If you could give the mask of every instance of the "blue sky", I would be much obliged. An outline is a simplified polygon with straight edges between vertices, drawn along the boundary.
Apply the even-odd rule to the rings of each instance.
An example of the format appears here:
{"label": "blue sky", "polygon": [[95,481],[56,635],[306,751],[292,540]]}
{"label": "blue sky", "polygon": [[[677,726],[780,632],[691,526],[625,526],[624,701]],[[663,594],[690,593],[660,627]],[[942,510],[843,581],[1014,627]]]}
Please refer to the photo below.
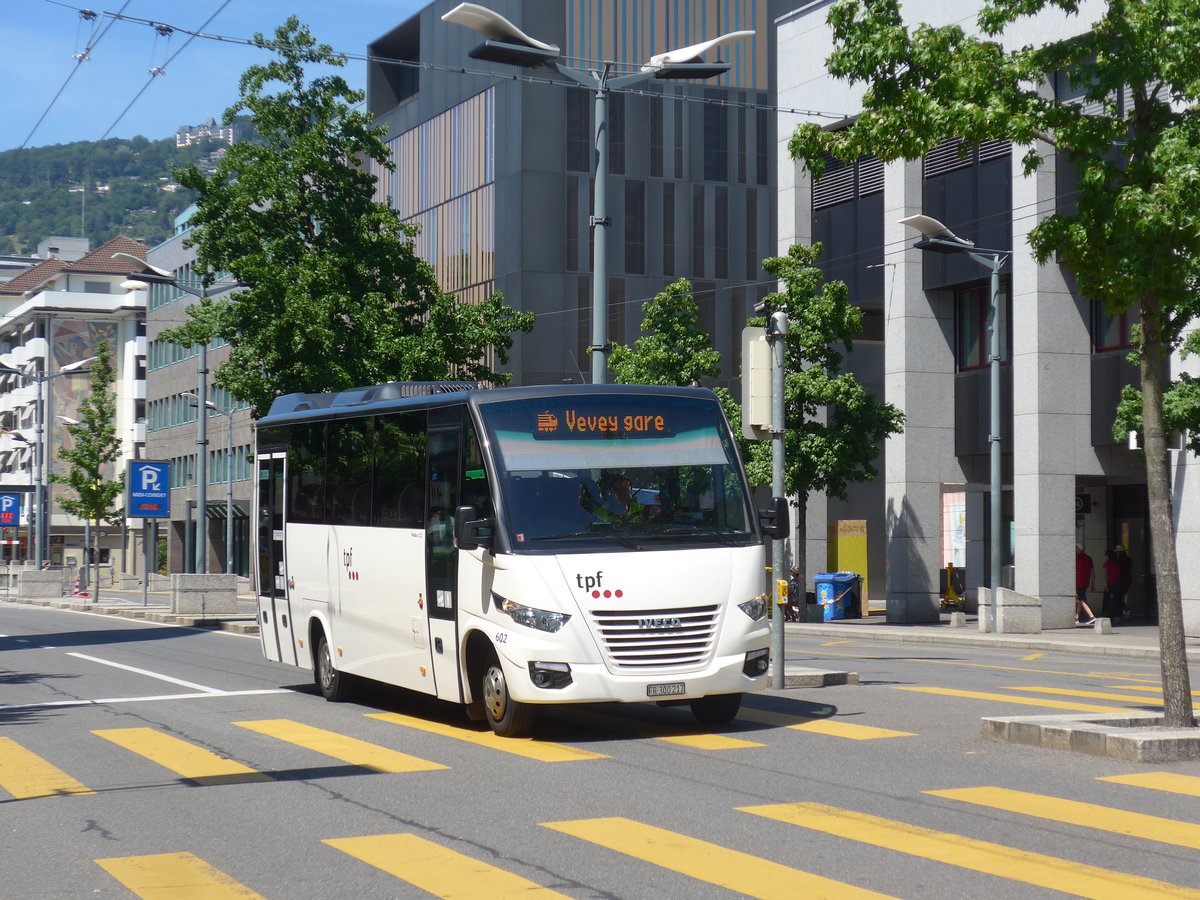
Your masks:
{"label": "blue sky", "polygon": [[[81,0],[1,0],[0,15],[0,151],[21,146],[41,146],[82,140],[143,135],[154,140],[172,136],[180,125],[197,124],[210,116],[218,120],[236,98],[239,75],[250,65],[268,59],[267,53],[242,44],[195,37],[168,66],[166,60],[182,48],[189,35],[177,32],[165,39],[146,23],[112,19],[107,12],[196,31],[215,13],[204,34],[244,40],[259,32],[269,35],[293,13],[320,41],[349,54],[365,55],[367,44],[426,6],[427,0],[227,0],[106,0],[100,5]],[[354,87],[365,88],[365,62],[352,58],[341,72]],[[73,56],[87,46],[91,35],[109,29],[93,46],[90,61],[77,64]],[[93,24],[82,20],[78,9],[91,8],[99,15]],[[147,69],[166,66],[166,74],[152,77]],[[122,112],[145,86],[145,90],[119,122]],[[75,69],[75,73],[55,102],[55,96]]]}

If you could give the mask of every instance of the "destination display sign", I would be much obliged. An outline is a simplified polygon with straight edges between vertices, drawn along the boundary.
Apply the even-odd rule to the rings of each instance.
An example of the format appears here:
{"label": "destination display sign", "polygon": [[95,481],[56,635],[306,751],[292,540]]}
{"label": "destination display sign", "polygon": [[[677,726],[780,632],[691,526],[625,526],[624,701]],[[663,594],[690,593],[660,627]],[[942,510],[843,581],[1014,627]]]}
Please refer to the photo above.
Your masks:
{"label": "destination display sign", "polygon": [[537,413],[532,428],[533,436],[539,439],[659,438],[674,435],[671,410],[642,409],[635,411],[625,408],[589,404],[587,409],[570,406],[544,409]]}

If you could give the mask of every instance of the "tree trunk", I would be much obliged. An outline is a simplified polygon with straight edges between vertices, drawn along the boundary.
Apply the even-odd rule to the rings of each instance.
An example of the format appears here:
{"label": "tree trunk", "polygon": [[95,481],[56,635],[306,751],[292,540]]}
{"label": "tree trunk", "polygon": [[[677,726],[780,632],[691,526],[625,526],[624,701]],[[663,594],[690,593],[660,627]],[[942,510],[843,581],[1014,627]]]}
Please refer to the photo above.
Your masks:
{"label": "tree trunk", "polygon": [[1163,390],[1166,359],[1162,339],[1162,311],[1160,297],[1151,294],[1142,301],[1141,375],[1142,405],[1150,531],[1156,580],[1162,683],[1164,702],[1164,724],[1173,727],[1195,727],[1186,652],[1169,478],[1169,464],[1163,427]]}
{"label": "tree trunk", "polygon": [[99,561],[98,546],[100,519],[95,519],[91,531],[91,537],[92,545],[89,549],[90,554],[93,577],[91,584],[92,597],[98,601],[100,588],[99,580],[100,566]]}
{"label": "tree trunk", "polygon": [[795,519],[796,548],[792,564],[799,569],[799,592],[798,601],[800,622],[808,622],[807,595],[807,586],[808,582],[806,544],[807,493],[803,493],[797,496]]}

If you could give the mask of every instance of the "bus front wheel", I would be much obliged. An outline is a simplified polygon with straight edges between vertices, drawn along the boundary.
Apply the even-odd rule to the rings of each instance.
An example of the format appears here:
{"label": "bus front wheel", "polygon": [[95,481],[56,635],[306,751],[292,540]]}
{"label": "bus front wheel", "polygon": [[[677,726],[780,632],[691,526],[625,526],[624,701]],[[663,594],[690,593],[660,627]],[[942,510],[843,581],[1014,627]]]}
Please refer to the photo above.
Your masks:
{"label": "bus front wheel", "polygon": [[339,702],[347,699],[349,695],[348,677],[339,672],[334,665],[328,640],[323,633],[318,638],[314,669],[315,681],[322,694],[328,701]]}
{"label": "bus front wheel", "polygon": [[480,685],[480,695],[489,725],[494,733],[500,736],[513,737],[524,735],[531,729],[534,717],[534,710],[532,706],[515,700],[510,695],[502,666],[497,656],[492,652],[487,659],[483,669]]}
{"label": "bus front wheel", "polygon": [[690,701],[690,707],[694,716],[700,724],[709,726],[726,724],[734,719],[739,711],[742,699],[742,693],[711,695]]}

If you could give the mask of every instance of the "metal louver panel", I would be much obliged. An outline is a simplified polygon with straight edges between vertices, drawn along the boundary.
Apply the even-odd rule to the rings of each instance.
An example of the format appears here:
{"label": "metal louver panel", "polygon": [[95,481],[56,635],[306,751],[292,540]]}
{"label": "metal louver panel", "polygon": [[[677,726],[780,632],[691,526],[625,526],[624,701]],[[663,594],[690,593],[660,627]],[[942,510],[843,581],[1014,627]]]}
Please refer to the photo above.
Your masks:
{"label": "metal louver panel", "polygon": [[944,140],[925,156],[923,165],[924,175],[926,179],[971,166],[972,160],[970,152],[960,156],[961,139],[954,138]]}
{"label": "metal louver panel", "polygon": [[595,630],[599,634],[603,651],[610,668],[634,670],[693,668],[704,664],[711,658],[718,624],[718,605],[629,611],[592,610],[590,614]]}
{"label": "metal louver panel", "polygon": [[[812,188],[813,204],[814,208],[821,209],[854,199],[855,194],[854,177],[854,167],[831,163],[820,179],[815,181]],[[834,169],[835,164],[840,167]]]}
{"label": "metal louver panel", "polygon": [[884,165],[876,156],[869,156],[858,160],[858,196],[862,197],[883,191],[884,186]]}
{"label": "metal louver panel", "polygon": [[981,143],[978,148],[978,157],[980,162],[998,159],[1010,155],[1011,151],[1011,142],[1006,139],[997,139]]}

